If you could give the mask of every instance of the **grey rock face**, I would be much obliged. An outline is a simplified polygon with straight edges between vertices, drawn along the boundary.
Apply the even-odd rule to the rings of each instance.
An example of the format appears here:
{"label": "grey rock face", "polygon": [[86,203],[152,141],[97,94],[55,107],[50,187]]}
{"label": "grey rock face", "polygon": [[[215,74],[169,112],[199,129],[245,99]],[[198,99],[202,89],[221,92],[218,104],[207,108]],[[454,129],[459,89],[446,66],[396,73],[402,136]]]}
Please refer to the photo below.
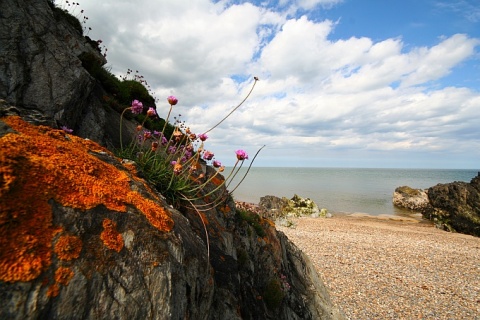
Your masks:
{"label": "grey rock face", "polygon": [[[93,42],[82,36],[80,29],[66,19],[64,14],[59,13],[60,9],[52,10],[47,1],[2,0],[1,6],[0,24],[0,99],[5,100],[7,105],[14,106],[7,109],[2,107],[0,115],[15,114],[35,123],[55,127],[64,125],[74,130],[75,134],[89,138],[109,147],[118,145],[118,132],[120,115],[104,104],[102,100],[102,89],[82,65],[81,54],[87,54],[102,65],[107,62]],[[124,131],[134,130],[133,125],[129,125]],[[131,135],[125,132],[125,140],[129,141]]]}

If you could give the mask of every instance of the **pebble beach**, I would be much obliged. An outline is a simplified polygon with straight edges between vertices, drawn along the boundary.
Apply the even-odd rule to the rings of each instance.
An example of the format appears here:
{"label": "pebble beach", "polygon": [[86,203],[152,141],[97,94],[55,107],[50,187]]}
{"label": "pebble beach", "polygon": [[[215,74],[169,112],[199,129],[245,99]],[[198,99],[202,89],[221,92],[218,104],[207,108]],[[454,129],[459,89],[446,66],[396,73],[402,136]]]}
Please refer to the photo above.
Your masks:
{"label": "pebble beach", "polygon": [[343,312],[347,319],[480,319],[480,238],[462,234],[446,232],[436,228],[431,223],[412,218],[393,216],[371,216],[359,214],[337,214],[330,218],[295,218],[295,228],[277,226],[277,230],[284,232],[312,261],[324,283],[328,287],[333,301]]}

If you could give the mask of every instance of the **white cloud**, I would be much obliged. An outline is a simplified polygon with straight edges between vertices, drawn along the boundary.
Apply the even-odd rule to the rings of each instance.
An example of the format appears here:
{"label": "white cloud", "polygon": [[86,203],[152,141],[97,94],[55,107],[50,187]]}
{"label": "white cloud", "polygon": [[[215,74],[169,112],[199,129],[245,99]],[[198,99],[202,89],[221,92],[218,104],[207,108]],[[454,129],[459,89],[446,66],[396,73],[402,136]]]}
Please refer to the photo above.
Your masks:
{"label": "white cloud", "polygon": [[[477,127],[480,120],[480,92],[476,89],[442,86],[441,79],[455,71],[456,67],[475,57],[480,41],[461,33],[439,39],[436,45],[428,47],[406,47],[400,38],[375,41],[367,37],[332,40],[330,36],[337,23],[329,20],[314,21],[305,16],[290,18],[291,11],[283,12],[267,7],[258,7],[250,3],[230,5],[225,0],[215,3],[205,0],[133,1],[105,0],[99,3],[89,0],[86,11],[93,26],[92,34],[104,40],[108,48],[108,59],[114,71],[120,73],[128,68],[137,69],[144,75],[160,99],[158,106],[159,113],[166,112],[165,97],[174,93],[181,101],[175,109],[196,132],[203,132],[220,120],[246,95],[255,75],[260,77],[252,97],[230,118],[210,134],[209,147],[220,157],[230,157],[235,148],[251,148],[250,154],[263,144],[268,146],[262,153],[267,160],[283,155],[287,158],[320,159],[336,153],[389,152],[393,151],[462,153],[469,150],[479,157],[480,137]],[[335,5],[338,1],[303,0],[292,4],[305,10],[318,6]]]}

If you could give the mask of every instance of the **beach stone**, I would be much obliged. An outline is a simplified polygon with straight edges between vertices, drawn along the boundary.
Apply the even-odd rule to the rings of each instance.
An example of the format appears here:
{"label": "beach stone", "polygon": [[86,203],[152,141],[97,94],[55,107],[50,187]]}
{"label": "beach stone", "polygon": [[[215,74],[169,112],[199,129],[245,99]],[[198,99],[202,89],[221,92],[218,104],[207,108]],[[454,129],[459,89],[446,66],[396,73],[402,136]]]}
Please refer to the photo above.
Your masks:
{"label": "beach stone", "polygon": [[276,219],[282,216],[282,210],[283,208],[286,204],[286,199],[271,195],[267,195],[262,197],[261,196],[258,206],[265,212],[265,216],[273,220],[278,220]]}
{"label": "beach stone", "polygon": [[[259,207],[263,209],[271,219],[281,221],[283,221],[278,219],[291,218],[296,218],[304,216],[315,217],[324,217],[328,216],[327,208],[320,210],[317,204],[309,198],[303,198],[296,194],[290,199],[283,197],[278,197],[269,195],[260,198]],[[287,222],[288,225],[291,222]]]}
{"label": "beach stone", "polygon": [[393,194],[393,204],[398,207],[413,210],[420,211],[426,209],[429,205],[428,195],[426,190],[419,189],[415,189],[408,186],[402,186],[396,188]]}
{"label": "beach stone", "polygon": [[448,231],[464,233],[480,237],[480,171],[477,176],[472,179],[470,183],[464,182],[455,182],[444,184],[438,184],[428,189],[428,194],[429,202],[431,206],[422,211],[422,215],[426,218],[434,221],[435,225],[440,228]]}

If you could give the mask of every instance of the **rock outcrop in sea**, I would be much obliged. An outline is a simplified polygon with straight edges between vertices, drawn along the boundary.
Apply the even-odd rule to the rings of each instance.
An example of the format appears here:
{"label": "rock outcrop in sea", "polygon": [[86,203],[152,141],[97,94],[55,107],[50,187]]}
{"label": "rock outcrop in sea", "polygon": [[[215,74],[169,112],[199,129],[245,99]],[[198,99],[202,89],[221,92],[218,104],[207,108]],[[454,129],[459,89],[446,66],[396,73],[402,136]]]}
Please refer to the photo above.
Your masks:
{"label": "rock outcrop in sea", "polygon": [[468,234],[480,237],[480,173],[469,182],[455,182],[443,184],[438,184],[427,189],[428,190],[414,189],[407,186],[396,188],[393,198],[393,203],[397,206],[421,212],[424,218],[428,219],[433,221],[437,227],[449,231]]}
{"label": "rock outcrop in sea", "polygon": [[393,194],[393,204],[398,207],[416,211],[420,211],[427,208],[429,204],[427,192],[426,190],[418,189],[414,189],[408,186],[403,186],[396,188]]}
{"label": "rock outcrop in sea", "polygon": [[[101,66],[105,61],[94,42],[84,37],[73,19],[47,1],[4,0],[0,17],[0,86],[0,311],[0,319],[343,319],[342,314],[332,304],[326,288],[309,259],[266,219],[259,216],[240,215],[232,199],[199,215],[194,210],[184,207],[175,209],[166,202],[160,190],[155,190],[140,177],[134,164],[124,163],[107,149],[118,145],[120,107],[111,94],[85,66],[89,60]],[[124,142],[130,137],[137,124],[133,121],[124,120]],[[73,135],[60,129],[63,125],[75,130]],[[215,171],[206,166],[205,180]],[[203,222],[208,230],[209,244],[206,239]]]}
{"label": "rock outcrop in sea", "polygon": [[319,209],[318,205],[314,201],[309,198],[303,198],[296,194],[290,199],[283,197],[281,198],[276,196],[268,195],[260,198],[260,201],[258,205],[258,209],[261,214],[271,219],[284,226],[294,226],[293,218],[303,217],[307,216],[312,217],[331,217],[331,214],[327,212],[327,209]]}
{"label": "rock outcrop in sea", "polygon": [[430,206],[421,211],[424,217],[433,221],[437,227],[450,231],[468,234],[480,237],[480,171],[477,176],[472,179],[470,183],[464,182],[455,182],[444,184],[439,184],[429,188],[427,192]]}

